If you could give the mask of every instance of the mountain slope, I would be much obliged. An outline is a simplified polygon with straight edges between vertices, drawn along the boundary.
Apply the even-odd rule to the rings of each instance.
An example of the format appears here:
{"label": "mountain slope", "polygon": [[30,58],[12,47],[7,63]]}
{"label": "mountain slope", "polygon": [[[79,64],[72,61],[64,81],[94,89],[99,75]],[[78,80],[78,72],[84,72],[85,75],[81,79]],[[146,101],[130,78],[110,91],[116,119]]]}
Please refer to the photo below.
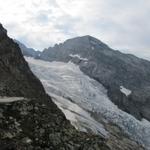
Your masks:
{"label": "mountain slope", "polygon": [[39,58],[47,61],[61,61],[66,62],[71,61],[79,65],[80,68],[83,72],[99,82],[104,85],[104,86],[108,91],[108,95],[113,102],[117,105],[123,110],[133,115],[139,119],[145,118],[150,121],[150,66],[150,62],[136,57],[132,55],[128,54],[124,54],[118,51],[113,50],[105,44],[98,40],[90,36],[84,36],[68,40],[63,43],[54,46],[44,50]]}
{"label": "mountain slope", "polygon": [[[46,94],[43,87],[38,79],[33,75],[28,66],[22,55],[21,51],[18,45],[11,40],[7,35],[7,33],[0,23],[0,150],[7,150],[11,149],[16,150],[55,150],[62,150],[66,149],[71,150],[78,150],[80,149],[85,150],[89,149],[96,150],[100,150],[98,149],[107,150],[112,149],[104,138],[90,134],[86,134],[81,132],[76,131],[75,129],[65,117],[61,111],[58,108],[52,101],[50,97]],[[135,144],[135,150],[138,145]]]}

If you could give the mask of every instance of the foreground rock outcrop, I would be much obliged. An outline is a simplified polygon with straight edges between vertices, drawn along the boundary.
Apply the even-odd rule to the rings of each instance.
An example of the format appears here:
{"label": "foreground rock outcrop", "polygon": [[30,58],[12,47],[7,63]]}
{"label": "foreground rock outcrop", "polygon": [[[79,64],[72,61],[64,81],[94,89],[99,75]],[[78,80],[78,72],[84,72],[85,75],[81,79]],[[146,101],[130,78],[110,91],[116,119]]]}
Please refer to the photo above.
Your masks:
{"label": "foreground rock outcrop", "polygon": [[101,149],[106,150],[110,148],[105,143],[106,141],[102,138],[78,132],[74,129],[61,113],[58,113],[57,110],[51,110],[52,105],[48,105],[42,102],[37,102],[37,99],[29,99],[31,100],[20,101],[7,104],[0,104],[0,110],[1,114],[0,119],[0,144],[1,150],[11,149],[24,150],[36,149],[41,150],[61,150],[66,149],[70,150],[79,149],[87,150],[88,148],[95,149]]}

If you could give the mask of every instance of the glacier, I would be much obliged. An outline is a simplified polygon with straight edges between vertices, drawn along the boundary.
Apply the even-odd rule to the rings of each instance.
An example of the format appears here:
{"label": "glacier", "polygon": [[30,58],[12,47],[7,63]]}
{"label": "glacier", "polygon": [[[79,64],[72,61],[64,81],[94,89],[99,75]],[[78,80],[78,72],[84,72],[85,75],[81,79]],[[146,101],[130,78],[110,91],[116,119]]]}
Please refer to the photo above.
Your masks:
{"label": "glacier", "polygon": [[[92,79],[86,75],[80,70],[78,66],[71,62],[66,63],[60,62],[48,62],[28,57],[25,58],[34,74],[39,78],[43,85],[47,93],[51,96],[53,100],[57,105],[64,113],[69,121],[70,120],[73,125],[78,129],[82,131],[88,132],[90,131],[95,133],[100,134],[106,137],[110,135],[109,134],[100,120],[102,118],[106,123],[110,122],[121,128],[121,129],[133,139],[143,145],[149,150],[150,144],[150,122],[144,119],[144,118],[140,121],[131,115],[119,109],[115,104],[111,102],[107,95],[107,90],[99,83],[93,79]],[[99,115],[100,119],[97,119],[91,116],[95,113]]]}

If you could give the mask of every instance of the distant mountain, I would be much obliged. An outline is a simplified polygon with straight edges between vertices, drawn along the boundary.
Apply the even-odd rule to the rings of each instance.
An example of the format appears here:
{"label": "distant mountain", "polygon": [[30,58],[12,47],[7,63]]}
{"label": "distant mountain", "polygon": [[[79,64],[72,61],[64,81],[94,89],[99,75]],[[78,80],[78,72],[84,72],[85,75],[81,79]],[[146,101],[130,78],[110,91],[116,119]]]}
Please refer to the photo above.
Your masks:
{"label": "distant mountain", "polygon": [[17,40],[14,39],[14,43],[15,41],[19,46],[24,56],[32,57],[37,58],[39,58],[41,53],[40,51],[37,51],[32,48],[28,48],[22,43]]}
{"label": "distant mountain", "polygon": [[79,37],[68,40],[61,44],[57,44],[53,47],[50,47],[42,52],[40,56],[40,59],[48,61],[60,61],[67,62],[71,61],[77,64],[84,73],[101,83],[108,91],[108,95],[110,98],[118,107],[134,116],[139,119],[145,118],[150,121],[150,62],[148,61],[129,54],[124,54],[116,50],[111,49],[111,48],[99,40],[93,37],[89,36],[82,36],[84,37]]}

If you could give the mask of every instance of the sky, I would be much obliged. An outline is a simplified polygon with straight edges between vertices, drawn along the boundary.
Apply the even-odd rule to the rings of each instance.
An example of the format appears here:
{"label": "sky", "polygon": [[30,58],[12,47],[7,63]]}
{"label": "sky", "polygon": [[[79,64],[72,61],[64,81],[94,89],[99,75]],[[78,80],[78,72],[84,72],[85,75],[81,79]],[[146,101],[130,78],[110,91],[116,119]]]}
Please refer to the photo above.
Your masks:
{"label": "sky", "polygon": [[72,38],[77,36],[90,35],[95,37],[107,44],[111,47],[115,49],[120,50],[126,53],[131,53],[141,57],[150,59],[150,0],[0,0],[0,21],[8,31],[9,36],[18,40],[28,46],[38,50],[42,50],[57,43],[63,42],[67,39]]}

